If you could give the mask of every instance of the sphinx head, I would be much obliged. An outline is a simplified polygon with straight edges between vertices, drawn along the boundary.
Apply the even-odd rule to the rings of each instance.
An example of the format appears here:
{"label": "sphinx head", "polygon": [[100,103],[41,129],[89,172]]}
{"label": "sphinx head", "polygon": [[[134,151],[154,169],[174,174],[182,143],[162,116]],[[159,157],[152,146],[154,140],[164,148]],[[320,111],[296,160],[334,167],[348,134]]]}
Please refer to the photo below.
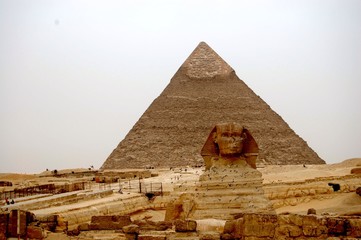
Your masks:
{"label": "sphinx head", "polygon": [[258,154],[259,149],[257,144],[250,132],[246,128],[239,124],[235,123],[222,123],[216,125],[211,132],[208,137],[201,151],[201,154],[205,162],[206,170],[213,166],[214,162],[213,160],[220,159],[234,163],[236,163],[238,159],[243,161],[244,159],[252,168],[256,168],[256,161]]}
{"label": "sphinx head", "polygon": [[214,138],[214,142],[218,147],[220,156],[237,156],[241,155],[243,149],[243,145],[247,137],[243,130],[244,130],[243,126],[240,125],[235,123],[229,123],[225,124],[217,124],[216,126],[216,130],[213,137]]}

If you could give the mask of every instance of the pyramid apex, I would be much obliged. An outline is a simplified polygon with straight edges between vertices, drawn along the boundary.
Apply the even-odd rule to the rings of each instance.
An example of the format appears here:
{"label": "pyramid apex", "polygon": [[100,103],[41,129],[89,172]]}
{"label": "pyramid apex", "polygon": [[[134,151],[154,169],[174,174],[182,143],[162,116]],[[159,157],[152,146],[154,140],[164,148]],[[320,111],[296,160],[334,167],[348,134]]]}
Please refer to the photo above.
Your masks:
{"label": "pyramid apex", "polygon": [[181,67],[185,72],[188,77],[192,79],[209,79],[217,77],[226,77],[230,75],[230,73],[234,71],[206,42],[201,41],[198,45],[186,60]]}

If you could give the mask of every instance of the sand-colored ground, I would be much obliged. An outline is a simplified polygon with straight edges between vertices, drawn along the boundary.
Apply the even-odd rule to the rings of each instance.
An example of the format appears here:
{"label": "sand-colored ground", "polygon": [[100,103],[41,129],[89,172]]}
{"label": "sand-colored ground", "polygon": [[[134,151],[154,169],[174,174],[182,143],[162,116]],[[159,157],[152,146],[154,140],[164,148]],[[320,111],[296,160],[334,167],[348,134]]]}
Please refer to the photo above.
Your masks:
{"label": "sand-colored ground", "polygon": [[[361,158],[354,158],[336,164],[316,165],[265,165],[258,168],[262,173],[265,185],[266,184],[303,181],[307,179],[313,179],[322,177],[341,176],[349,175],[352,168],[361,167]],[[295,206],[287,206],[276,209],[277,213],[286,212],[305,213],[310,208],[315,208],[319,213],[326,212],[331,214],[344,213],[342,214],[360,212],[361,206],[361,198],[353,192],[349,193],[338,193],[327,198],[314,199],[305,203],[301,203]],[[162,182],[164,192],[170,192],[182,185],[192,185],[196,183],[203,172],[203,168],[188,168],[183,170],[178,169],[168,170],[170,169],[154,170],[159,174],[158,176],[141,180],[144,183],[158,183]],[[11,174],[0,174],[0,180],[11,181],[16,185],[21,186],[44,183],[50,179],[54,182],[54,178],[41,178],[37,175]],[[155,211],[152,210],[144,212],[136,213],[133,217],[137,219],[150,218],[153,220],[161,220],[164,216],[164,211]],[[116,183],[110,185],[116,191],[120,185],[126,190],[127,182],[120,184]],[[46,210],[46,212],[52,212],[63,207],[59,206],[51,210]],[[139,180],[133,180],[135,184]],[[98,203],[100,200],[92,200]],[[85,204],[92,204],[91,201]],[[40,174],[44,177],[44,172]],[[5,189],[0,187],[0,191]],[[66,179],[61,180],[66,182]],[[63,208],[66,209],[65,205]]]}

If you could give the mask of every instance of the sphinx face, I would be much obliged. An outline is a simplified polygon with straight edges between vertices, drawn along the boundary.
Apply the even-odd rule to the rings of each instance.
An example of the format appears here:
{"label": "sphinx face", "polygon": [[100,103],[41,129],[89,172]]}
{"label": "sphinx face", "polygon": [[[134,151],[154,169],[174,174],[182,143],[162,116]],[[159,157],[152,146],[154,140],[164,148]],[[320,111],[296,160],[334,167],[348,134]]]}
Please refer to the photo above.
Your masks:
{"label": "sphinx face", "polygon": [[242,152],[243,145],[244,139],[243,128],[230,125],[225,126],[217,127],[217,129],[215,141],[218,145],[220,153],[223,156],[233,156],[240,155]]}

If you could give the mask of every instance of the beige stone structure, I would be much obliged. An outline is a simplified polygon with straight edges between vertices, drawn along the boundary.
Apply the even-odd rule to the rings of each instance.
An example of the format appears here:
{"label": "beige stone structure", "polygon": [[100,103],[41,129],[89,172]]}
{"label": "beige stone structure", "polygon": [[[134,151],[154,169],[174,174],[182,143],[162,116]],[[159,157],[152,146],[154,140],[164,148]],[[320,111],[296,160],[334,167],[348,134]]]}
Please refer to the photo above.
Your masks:
{"label": "beige stone structure", "polygon": [[166,218],[171,219],[181,218],[204,219],[233,219],[239,215],[246,213],[275,213],[269,200],[265,197],[262,185],[262,174],[256,168],[256,159],[258,155],[258,147],[249,130],[237,123],[224,123],[216,125],[210,134],[201,152],[205,162],[206,170],[200,177],[199,181],[194,188],[189,189],[177,200],[169,206]]}
{"label": "beige stone structure", "polygon": [[253,130],[252,133],[259,146],[259,161],[272,164],[321,164],[325,162],[308,146],[306,142],[295,133],[280,116],[276,113],[237,76],[232,68],[215,52],[206,43],[201,42],[178,70],[162,93],[153,102],[126,136],[114,150],[103,164],[102,169],[131,168],[142,168],[147,166],[162,167],[192,166],[204,163],[199,154],[199,150],[215,124],[222,122],[241,122]]}

